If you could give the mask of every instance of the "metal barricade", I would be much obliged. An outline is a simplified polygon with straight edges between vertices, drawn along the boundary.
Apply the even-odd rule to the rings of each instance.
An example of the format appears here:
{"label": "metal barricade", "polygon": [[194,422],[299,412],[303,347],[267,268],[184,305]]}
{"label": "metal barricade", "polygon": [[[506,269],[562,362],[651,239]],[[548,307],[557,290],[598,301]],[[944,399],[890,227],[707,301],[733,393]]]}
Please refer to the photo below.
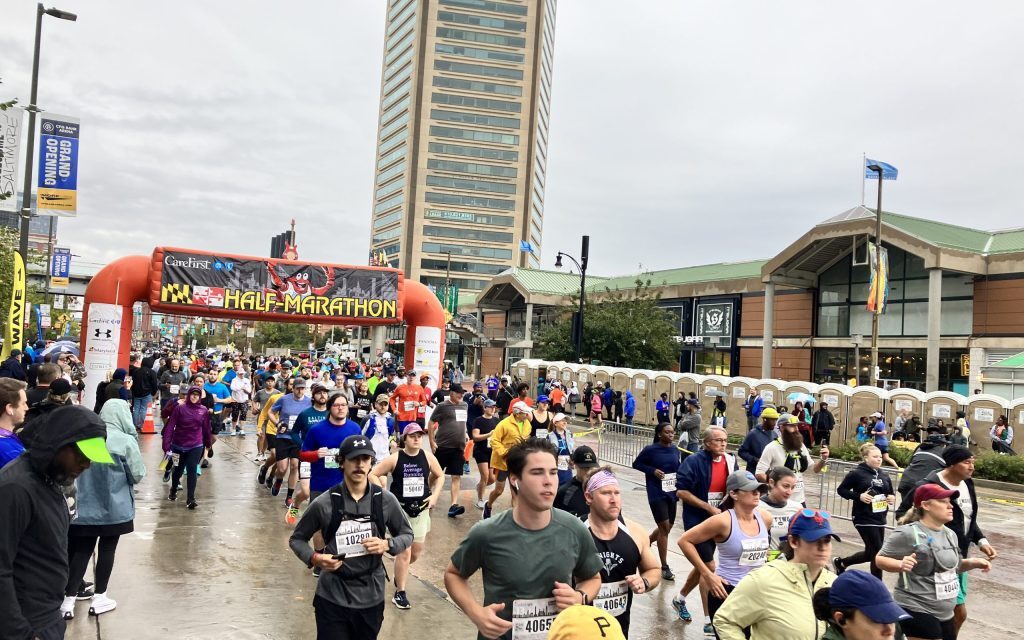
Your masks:
{"label": "metal barricade", "polygon": [[593,448],[599,460],[606,463],[630,467],[635,459],[644,448],[654,442],[654,428],[608,421],[603,421],[601,427],[596,429],[586,427],[582,425],[574,425],[573,432],[577,445],[584,444]]}
{"label": "metal barricade", "polygon": [[[827,463],[828,470],[818,474],[804,473],[806,502],[808,506],[829,512],[833,517],[845,520],[852,520],[852,501],[840,497],[836,490],[848,473],[858,465],[858,463],[830,459]],[[882,467],[880,471],[888,474],[894,488],[898,485],[899,481],[898,471],[890,467]],[[886,529],[892,529],[895,525],[895,508],[888,511]],[[899,499],[899,494],[897,493],[897,506]]]}

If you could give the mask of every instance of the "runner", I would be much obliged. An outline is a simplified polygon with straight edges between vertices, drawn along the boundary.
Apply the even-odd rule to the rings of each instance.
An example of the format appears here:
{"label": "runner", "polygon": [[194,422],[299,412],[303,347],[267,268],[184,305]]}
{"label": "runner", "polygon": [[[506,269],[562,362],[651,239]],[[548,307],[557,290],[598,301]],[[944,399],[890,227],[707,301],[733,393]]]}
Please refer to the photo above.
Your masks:
{"label": "runner", "polygon": [[913,618],[901,623],[902,630],[910,637],[925,640],[955,640],[958,634],[954,617],[960,586],[958,577],[973,569],[990,570],[990,562],[984,558],[963,558],[957,532],[950,527],[954,524],[954,504],[951,500],[959,500],[961,493],[936,484],[928,483],[918,487],[914,493],[914,509],[907,514],[885,542],[875,561],[882,570],[901,573],[895,589],[895,599]]}
{"label": "runner", "polygon": [[889,433],[882,414],[878,412],[875,412],[870,415],[871,434],[874,438],[874,444],[880,451],[883,461],[900,471],[903,471],[899,466],[888,454],[889,446]]}
{"label": "runner", "polygon": [[[286,512],[285,519],[287,524],[294,524],[298,517],[298,512],[302,502],[311,496],[311,481],[314,470],[319,464],[322,473],[324,464],[319,462],[321,458],[334,456],[329,451],[324,455],[313,455],[328,445],[323,444],[332,438],[325,435],[319,440],[309,441],[308,435],[311,431],[312,427],[324,421],[328,416],[327,404],[329,392],[327,388],[319,382],[314,382],[311,387],[312,405],[300,413],[290,433],[290,437],[299,443],[299,477],[298,492],[293,496],[290,491],[285,501]],[[312,489],[321,492],[341,480],[328,473],[329,481],[321,481],[325,486],[320,489]],[[338,444],[348,435],[359,434],[358,425],[352,424],[356,428],[336,438]],[[348,408],[346,404],[346,420]]]}
{"label": "runner", "polygon": [[[296,526],[289,540],[290,549],[309,567],[322,569],[313,603],[317,627],[317,638],[321,640],[371,640],[377,638],[383,620],[386,574],[382,559],[384,552],[396,557],[412,544],[412,530],[395,496],[368,481],[374,453],[368,440],[361,436],[350,436],[341,443],[336,459],[344,479],[312,502]],[[326,544],[326,550],[321,553],[310,547],[309,541],[318,531]]]}
{"label": "runner", "polygon": [[834,580],[831,586],[817,590],[813,598],[814,613],[817,619],[827,621],[828,629],[822,640],[862,640],[889,639],[895,637],[896,624],[911,617],[896,603],[883,582],[867,573],[856,570],[850,570]]}
{"label": "runner", "polygon": [[556,414],[565,412],[565,408],[566,394],[560,382],[556,381],[553,384],[553,388],[549,394],[551,409]]}
{"label": "runner", "polygon": [[395,593],[392,600],[396,607],[403,610],[412,608],[405,591],[410,565],[415,562],[423,551],[426,536],[431,528],[430,511],[434,508],[442,490],[444,482],[443,470],[435,457],[429,452],[422,449],[423,429],[416,423],[408,424],[403,434],[404,448],[386,457],[374,467],[369,477],[370,481],[386,488],[387,475],[392,474],[391,492],[398,500],[410,523],[413,533],[413,544],[395,558]]}
{"label": "runner", "polygon": [[[720,506],[726,494],[727,476],[737,469],[736,457],[726,452],[727,436],[725,429],[720,427],[710,427],[704,432],[703,449],[683,459],[676,473],[677,496],[683,503],[683,523],[686,530],[692,529],[711,517],[721,513]],[[680,618],[686,622],[692,621],[692,617],[686,605],[686,597],[698,585],[700,573],[695,565],[691,570],[680,592],[672,601]],[[710,572],[715,570],[715,543],[709,540],[695,545],[700,558]],[[708,604],[707,586],[701,582],[699,589],[704,613],[704,632],[712,633]]]}
{"label": "runner", "polygon": [[159,379],[160,398],[163,403],[178,397],[180,393],[180,386],[187,385],[188,377],[188,373],[182,370],[180,358],[171,358],[169,362],[169,367],[160,374]]}
{"label": "runner", "polygon": [[467,439],[467,405],[461,401],[465,391],[460,385],[450,385],[446,399],[434,409],[431,415],[430,426],[428,433],[431,448],[445,473],[450,479],[451,504],[447,516],[453,518],[465,513],[465,509],[459,502],[459,491],[465,463],[464,453]]}
{"label": "runner", "polygon": [[373,392],[374,397],[378,398],[383,394],[387,399],[392,395],[397,388],[396,377],[396,370],[392,367],[385,368],[385,379],[379,382]]}
{"label": "runner", "polygon": [[546,437],[558,449],[559,469],[559,487],[571,481],[573,474],[571,456],[576,447],[572,434],[567,428],[568,417],[561,413],[557,413],[551,419],[551,428]]}
{"label": "runner", "polygon": [[416,422],[419,409],[426,406],[429,399],[424,390],[416,381],[416,370],[408,370],[405,383],[397,386],[390,398],[391,411],[396,417],[399,432],[403,432],[406,425],[411,422]]}
{"label": "runner", "polygon": [[235,370],[236,374],[231,382],[230,387],[232,402],[230,409],[230,417],[235,429],[235,436],[244,436],[243,424],[247,419],[252,396],[252,386],[248,372],[244,370],[239,362]]}
{"label": "runner", "polygon": [[846,557],[834,557],[833,566],[837,575],[841,575],[849,565],[870,562],[870,573],[881,580],[882,574],[881,569],[877,567],[874,558],[882,547],[888,511],[895,506],[895,495],[890,477],[885,473],[880,471],[882,464],[882,454],[875,445],[867,443],[860,446],[860,453],[863,461],[848,473],[836,490],[838,495],[845,499],[853,501],[852,512],[853,522],[865,545],[862,551]]}
{"label": "runner", "polygon": [[571,457],[575,471],[575,475],[569,482],[559,487],[554,503],[554,507],[572,514],[581,520],[586,520],[589,513],[589,507],[585,497],[585,487],[589,476],[599,463],[596,455],[590,447],[584,445],[576,448]]}
{"label": "runner", "polygon": [[[702,586],[706,584],[708,589],[708,614],[713,619],[717,611],[740,582],[752,571],[764,565],[767,559],[770,544],[769,531],[772,525],[772,515],[760,508],[761,498],[768,490],[767,484],[759,483],[753,474],[743,469],[729,473],[726,485],[727,495],[723,498],[720,506],[722,512],[707,519],[699,525],[688,529],[677,543],[687,559],[701,574]],[[712,542],[717,546],[718,560],[713,571],[705,564],[695,545]]]}
{"label": "runner", "polygon": [[[592,537],[578,520],[551,508],[557,482],[557,453],[547,440],[531,439],[516,445],[508,451],[508,475],[512,491],[519,496],[512,508],[472,527],[452,556],[444,576],[447,593],[479,630],[478,638],[540,640],[545,638],[557,613],[573,605],[590,604],[600,589],[602,566]],[[484,596],[482,605],[473,595],[467,580],[478,571],[482,572]],[[528,550],[544,551],[531,554]]]}
{"label": "runner", "polygon": [[356,382],[354,393],[352,409],[352,419],[358,424],[362,424],[371,411],[374,407],[373,397],[369,390],[368,382],[364,380],[360,380]]}
{"label": "runner", "polygon": [[590,475],[585,492],[589,513],[586,523],[594,540],[602,564],[600,589],[593,605],[607,611],[620,623],[624,635],[628,637],[633,594],[649,593],[659,582],[660,569],[658,561],[651,549],[647,534],[639,524],[621,517],[622,496],[618,480],[609,467],[603,467]]}
{"label": "runner", "polygon": [[828,512],[804,508],[792,518],[783,547],[785,558],[780,558],[751,573],[738,583],[730,596],[718,610],[714,620],[714,629],[721,640],[742,640],[746,637],[745,628],[749,627],[749,640],[814,640],[821,637],[827,626],[814,618],[813,595],[817,590],[830,586],[836,577],[824,567],[829,565],[833,539],[840,540],[832,531]]}
{"label": "runner", "polygon": [[285,477],[287,477],[288,489],[286,505],[290,507],[295,488],[299,478],[299,464],[300,440],[293,437],[291,433],[301,412],[313,405],[311,399],[305,396],[306,384],[304,379],[298,378],[291,381],[292,393],[280,397],[272,406],[269,417],[277,426],[276,437],[276,453],[277,463],[271,495],[278,496]]}
{"label": "runner", "polygon": [[782,423],[779,437],[766,445],[756,468],[756,476],[761,482],[765,482],[767,471],[776,466],[784,466],[793,470],[797,478],[797,483],[791,499],[804,505],[806,505],[803,475],[810,467],[814,473],[819,473],[829,457],[829,448],[823,445],[820,450],[820,457],[812,466],[810,452],[804,444],[803,439],[799,431],[795,415],[791,417]]}
{"label": "runner", "polygon": [[174,465],[168,499],[175,502],[182,473],[187,471],[187,509],[194,510],[197,506],[195,494],[199,464],[205,450],[208,455],[212,457],[213,453],[212,447],[217,438],[212,434],[211,417],[207,408],[201,404],[201,389],[197,386],[193,386],[188,389],[187,401],[183,404],[176,406],[162,432],[162,446],[165,456],[172,456]]}
{"label": "runner", "polygon": [[531,413],[531,437],[543,438],[547,438],[551,427],[551,415],[548,411],[549,399],[547,395],[540,395],[537,399],[536,404]]}
{"label": "runner", "polygon": [[[482,519],[490,518],[492,509],[495,502],[504,492],[506,480],[508,476],[506,461],[506,456],[513,446],[528,438],[531,428],[529,420],[530,408],[524,403],[514,403],[511,408],[511,414],[496,425],[489,440],[492,452],[490,462],[490,467],[495,473],[495,486],[484,505]],[[513,492],[512,501],[514,505],[516,497]]]}
{"label": "runner", "polygon": [[657,544],[661,565],[661,577],[667,581],[674,581],[675,577],[667,562],[668,546],[668,535],[676,519],[678,499],[675,486],[676,472],[680,464],[680,453],[674,442],[674,430],[671,424],[664,422],[655,427],[655,435],[659,442],[644,448],[634,461],[631,467],[645,474],[647,498],[656,527],[649,535],[649,543]]}
{"label": "runner", "polygon": [[271,489],[274,481],[274,472],[268,478],[268,471],[276,471],[277,423],[270,418],[271,408],[284,394],[276,389],[276,381],[271,375],[265,379],[265,387],[256,394],[261,398],[266,397],[261,406],[257,420],[257,429],[263,432],[264,452],[263,463],[258,473],[257,482],[265,485],[267,489]]}
{"label": "runner", "polygon": [[361,434],[371,439],[371,443],[375,452],[375,460],[384,460],[391,452],[391,443],[397,434],[394,417],[388,411],[388,401],[386,397],[378,397],[373,408],[361,423]]}
{"label": "runner", "polygon": [[[257,462],[266,462],[268,446],[266,413],[269,413],[268,401],[277,394],[274,385],[275,381],[272,377],[268,377],[263,380],[263,387],[257,390],[252,397],[250,409],[253,415],[257,416]],[[265,406],[268,411],[264,411]],[[276,425],[274,431],[276,435]]]}
{"label": "runner", "polygon": [[[935,418],[931,418],[926,428],[926,438],[915,450],[908,465],[904,470],[897,489],[901,497],[901,503],[907,500],[908,495],[912,494],[917,485],[923,482],[928,475],[945,467],[943,453],[949,445],[942,429]],[[903,504],[896,510],[896,517],[901,518],[912,503],[912,498],[905,509]]]}
{"label": "runner", "polygon": [[772,561],[778,558],[781,539],[787,534],[790,519],[801,509],[802,505],[791,500],[792,493],[796,485],[796,474],[790,469],[780,466],[776,466],[767,473],[768,483],[768,491],[761,499],[761,508],[772,514],[773,522],[770,532],[770,548],[767,560]]}
{"label": "runner", "polygon": [[478,497],[476,505],[480,510],[488,503],[484,496],[487,486],[492,482],[490,464],[492,452],[489,442],[492,433],[499,421],[496,402],[490,399],[486,399],[483,404],[483,415],[477,418],[472,424],[471,437],[474,442],[473,458],[476,462],[480,476],[476,488]]}

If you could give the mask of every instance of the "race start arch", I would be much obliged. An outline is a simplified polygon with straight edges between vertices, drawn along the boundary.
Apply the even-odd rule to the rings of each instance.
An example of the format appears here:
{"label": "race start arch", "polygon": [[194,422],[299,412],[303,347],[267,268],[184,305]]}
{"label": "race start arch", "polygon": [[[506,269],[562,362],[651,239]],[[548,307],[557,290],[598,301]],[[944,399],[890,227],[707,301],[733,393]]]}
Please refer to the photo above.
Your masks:
{"label": "race start arch", "polygon": [[146,301],[154,312],[182,315],[299,323],[373,326],[407,324],[404,355],[406,366],[431,376],[433,383],[439,379],[444,355],[445,316],[441,303],[424,284],[404,278],[401,270],[383,267],[351,266],[221,254],[185,249],[159,247],[149,256],[125,256],[105,266],[91,280],[86,290],[80,348],[88,375],[85,404],[92,407],[96,386],[111,368],[128,367],[133,323],[133,303]]}

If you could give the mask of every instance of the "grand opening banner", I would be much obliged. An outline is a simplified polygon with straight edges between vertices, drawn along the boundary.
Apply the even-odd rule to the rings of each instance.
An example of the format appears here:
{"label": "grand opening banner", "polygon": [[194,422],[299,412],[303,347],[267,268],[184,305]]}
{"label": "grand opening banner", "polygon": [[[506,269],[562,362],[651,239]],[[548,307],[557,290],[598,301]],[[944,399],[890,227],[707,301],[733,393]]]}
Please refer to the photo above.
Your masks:
{"label": "grand opening banner", "polygon": [[402,319],[401,297],[402,273],[396,269],[310,263],[224,254],[215,254],[161,247],[154,252],[153,263],[160,282],[151,289],[150,306],[159,311],[191,315],[213,315],[225,317],[247,317],[271,320],[322,322],[333,324],[354,321],[364,324],[392,324]]}
{"label": "grand opening banner", "polygon": [[77,118],[45,114],[41,118],[38,159],[37,212],[49,211],[60,215],[75,216],[77,208],[77,180],[80,124]]}

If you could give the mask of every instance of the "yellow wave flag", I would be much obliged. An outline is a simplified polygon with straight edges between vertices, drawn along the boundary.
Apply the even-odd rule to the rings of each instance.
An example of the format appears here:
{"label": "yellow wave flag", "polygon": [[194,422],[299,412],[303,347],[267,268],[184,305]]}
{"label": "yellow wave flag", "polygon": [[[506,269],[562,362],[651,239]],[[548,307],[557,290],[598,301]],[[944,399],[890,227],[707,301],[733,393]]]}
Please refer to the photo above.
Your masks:
{"label": "yellow wave flag", "polygon": [[26,296],[26,279],[25,264],[20,252],[15,251],[13,255],[14,259],[14,269],[11,296],[4,343],[0,356],[0,360],[6,360],[14,348],[20,348],[24,341],[24,331],[23,324]]}

